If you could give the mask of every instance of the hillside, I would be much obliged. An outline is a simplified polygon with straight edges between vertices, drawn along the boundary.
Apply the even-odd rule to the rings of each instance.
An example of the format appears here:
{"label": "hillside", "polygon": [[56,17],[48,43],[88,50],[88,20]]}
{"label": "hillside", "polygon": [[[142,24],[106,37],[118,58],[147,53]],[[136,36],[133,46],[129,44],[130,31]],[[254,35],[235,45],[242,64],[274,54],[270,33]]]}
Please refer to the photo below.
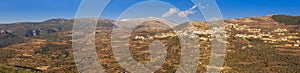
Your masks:
{"label": "hillside", "polygon": [[[256,72],[299,72],[300,60],[300,47],[299,49],[300,41],[300,33],[299,24],[295,24],[299,19],[296,17],[281,15],[271,15],[273,16],[253,17],[228,20],[225,20],[225,24],[227,33],[226,42],[226,55],[224,67],[221,67],[222,72],[228,72],[232,73],[241,72],[249,73]],[[73,60],[72,39],[72,25],[75,20],[84,20],[82,19],[51,19],[44,22],[27,22],[23,23],[1,24],[0,27],[1,32],[0,35],[0,72],[77,72],[75,64]],[[132,28],[132,25],[137,25],[132,33],[129,37],[129,43],[124,45],[129,45],[131,54],[135,60],[143,64],[150,61],[149,47],[153,41],[161,41],[167,49],[168,52],[166,60],[157,72],[174,73],[179,67],[180,54],[182,54],[178,36],[175,32],[179,32],[193,38],[199,37],[199,40],[193,40],[200,43],[199,46],[201,51],[198,69],[197,68],[197,73],[205,72],[209,63],[211,51],[211,37],[210,32],[215,32],[215,30],[210,30],[206,22],[196,21],[191,21],[172,27],[176,29],[189,29],[187,30],[174,31],[167,25],[174,25],[159,19],[141,19],[118,21],[103,19],[83,19],[86,20],[98,20],[98,23],[96,32],[96,47],[98,56],[101,64],[107,73],[128,72],[120,66],[113,55],[111,43],[111,35],[112,27],[118,27],[113,29],[115,29]],[[127,36],[116,36],[122,39]],[[125,42],[123,41],[113,41],[116,42]],[[196,26],[192,28],[188,26]],[[189,34],[197,34],[194,36]],[[112,46],[116,48],[120,46]],[[121,31],[128,31],[126,30],[118,30]],[[188,46],[193,47],[194,45]]]}
{"label": "hillside", "polygon": [[278,22],[281,23],[283,23],[287,25],[300,25],[300,16],[296,16],[282,15],[273,15],[272,18],[273,19]]}
{"label": "hillside", "polygon": [[[59,18],[55,19],[50,19],[43,22],[23,22],[7,24],[0,24],[0,32],[1,30],[0,37],[0,48],[3,47],[7,46],[12,44],[23,43],[30,40],[33,37],[43,35],[50,34],[58,32],[62,32],[71,31],[73,27],[72,27],[75,20],[81,21],[82,20],[87,20],[85,19],[79,19],[81,18],[75,19],[66,19]],[[103,29],[110,28],[116,26],[112,23],[114,22],[113,20],[103,19],[96,19],[98,22],[97,26],[103,28],[96,28],[100,30]],[[94,19],[92,18],[86,18],[92,20]]]}

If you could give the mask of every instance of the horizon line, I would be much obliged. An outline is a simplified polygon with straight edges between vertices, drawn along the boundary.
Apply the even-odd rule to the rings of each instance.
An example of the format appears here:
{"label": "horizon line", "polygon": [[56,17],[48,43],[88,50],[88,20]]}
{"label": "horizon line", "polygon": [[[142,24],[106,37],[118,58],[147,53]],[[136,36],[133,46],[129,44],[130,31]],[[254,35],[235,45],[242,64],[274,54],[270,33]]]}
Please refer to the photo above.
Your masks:
{"label": "horizon line", "polygon": [[[95,18],[93,17],[79,18],[74,18],[76,17],[72,18],[69,18],[65,17],[67,18],[61,17],[55,17],[51,18],[47,18],[42,20],[30,21],[23,21],[9,22],[0,22],[0,24],[6,24],[21,23],[36,23],[43,22],[53,19],[65,19],[69,20],[76,19],[82,19],[91,18]],[[236,19],[246,18],[261,17],[275,15],[284,15],[291,16],[295,16],[295,15],[281,14],[267,14],[269,15],[259,16],[249,16],[241,17],[233,18],[223,19],[223,21],[227,20]],[[111,20],[115,20],[117,19],[107,18],[103,18],[99,17],[95,19],[106,19]],[[189,20],[192,21],[200,21],[198,20]],[[199,20],[201,21],[208,22],[205,20]],[[131,19],[137,19],[135,18],[128,18]],[[160,18],[162,17],[158,17],[156,18]],[[298,16],[297,14],[296,16]]]}

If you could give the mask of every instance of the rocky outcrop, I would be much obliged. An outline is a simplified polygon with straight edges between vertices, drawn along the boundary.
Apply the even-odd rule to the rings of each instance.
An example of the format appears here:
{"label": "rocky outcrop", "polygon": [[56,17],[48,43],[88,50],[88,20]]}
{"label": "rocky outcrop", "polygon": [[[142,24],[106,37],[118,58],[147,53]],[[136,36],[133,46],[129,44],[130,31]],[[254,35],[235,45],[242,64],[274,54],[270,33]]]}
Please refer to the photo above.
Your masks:
{"label": "rocky outcrop", "polygon": [[28,32],[24,35],[27,37],[29,37],[41,35],[41,30],[39,29],[37,30],[32,30],[26,31]]}
{"label": "rocky outcrop", "polygon": [[54,19],[50,19],[43,22],[41,23],[52,24],[56,24],[66,22],[70,20],[62,18],[61,18],[58,18]]}
{"label": "rocky outcrop", "polygon": [[47,31],[47,35],[48,34],[54,33],[60,31],[57,29],[48,29]]}
{"label": "rocky outcrop", "polygon": [[0,30],[0,37],[15,37],[17,35],[12,34],[12,31],[8,30]]}

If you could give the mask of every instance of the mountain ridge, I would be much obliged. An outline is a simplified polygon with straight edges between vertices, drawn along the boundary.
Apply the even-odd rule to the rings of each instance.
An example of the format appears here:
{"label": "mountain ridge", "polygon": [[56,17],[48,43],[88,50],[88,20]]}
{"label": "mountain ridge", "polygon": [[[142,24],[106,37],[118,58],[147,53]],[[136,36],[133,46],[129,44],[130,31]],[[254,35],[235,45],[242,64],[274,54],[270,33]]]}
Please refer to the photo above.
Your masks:
{"label": "mountain ridge", "polygon": [[[266,16],[264,17],[258,17],[238,19],[235,21],[225,21],[227,34],[228,35],[226,43],[226,55],[225,66],[223,67],[224,71],[233,72],[241,71],[244,72],[263,71],[270,72],[279,71],[289,66],[288,70],[283,72],[293,71],[299,70],[299,51],[292,45],[285,42],[280,42],[281,41],[291,41],[285,38],[285,35],[291,35],[290,39],[298,35],[300,31],[296,24],[296,29],[294,25],[286,25],[282,23],[278,23],[271,19],[272,16]],[[35,24],[28,24],[22,25],[27,29],[17,28],[15,24],[11,26],[7,25],[1,25],[9,28],[2,30],[3,26],[1,29],[0,39],[0,73],[1,71],[1,65],[12,67],[18,69],[29,69],[32,71],[37,70],[43,72],[76,72],[77,70],[73,59],[72,40],[72,25],[75,20],[89,20],[94,21],[99,19],[95,18],[85,19],[83,17],[78,19],[71,19],[67,20],[61,19],[55,19],[47,21],[47,23],[41,23],[41,25]],[[118,63],[113,56],[111,42],[111,36],[112,27],[119,21],[100,19],[100,22],[95,32],[96,48],[99,59],[107,73],[122,72],[126,72]],[[152,43],[148,41],[152,41],[156,39],[163,39],[162,41],[166,43],[171,56],[170,58],[179,58],[180,55],[172,54],[178,52],[175,47],[180,47],[178,43],[179,41],[174,32],[168,30],[163,32],[154,31],[135,33],[134,31],[130,37],[134,38],[131,42],[131,51],[136,59],[140,62],[147,57],[144,50],[147,49],[147,45]],[[210,54],[209,48],[211,47],[209,44],[211,30],[205,30],[209,28],[207,22],[197,21],[189,21],[174,27],[177,28],[184,28],[191,25],[197,28],[188,29],[188,31],[183,30],[181,33],[193,37],[189,32],[193,32],[196,36],[201,37],[200,40],[201,60],[199,64],[199,72],[207,70],[206,69]],[[137,25],[136,30],[146,31],[145,29],[158,27],[161,28],[166,28],[153,25],[168,25],[163,22],[155,20],[147,20],[136,24]],[[173,72],[177,69],[175,65],[177,65],[177,59],[168,59],[169,61],[165,64],[159,72]],[[6,37],[17,32],[12,30],[16,30],[25,32],[29,32],[30,36],[26,37],[25,38],[24,33],[15,37],[7,37],[12,39],[6,39]],[[281,40],[279,42],[271,43],[267,43],[273,41],[268,38]],[[281,46],[282,44],[290,47],[286,48]],[[101,26],[108,27],[108,29],[100,28]],[[1,39],[2,33],[5,39]],[[131,24],[130,23],[123,25],[125,26]],[[189,31],[190,30],[198,31],[197,32]],[[279,46],[281,48],[272,48]],[[298,39],[296,38],[291,40],[292,41]],[[262,39],[258,39],[258,37],[262,37]],[[295,45],[298,41],[294,41]],[[275,46],[271,46],[271,44],[275,44]],[[290,51],[294,53],[286,53]],[[143,57],[139,57],[141,53]],[[50,31],[49,33],[44,31]],[[124,37],[118,37],[122,39]],[[2,45],[3,42],[6,45]],[[278,51],[274,49],[280,49]],[[157,29],[149,29],[153,30]],[[274,36],[279,35],[281,36]]]}

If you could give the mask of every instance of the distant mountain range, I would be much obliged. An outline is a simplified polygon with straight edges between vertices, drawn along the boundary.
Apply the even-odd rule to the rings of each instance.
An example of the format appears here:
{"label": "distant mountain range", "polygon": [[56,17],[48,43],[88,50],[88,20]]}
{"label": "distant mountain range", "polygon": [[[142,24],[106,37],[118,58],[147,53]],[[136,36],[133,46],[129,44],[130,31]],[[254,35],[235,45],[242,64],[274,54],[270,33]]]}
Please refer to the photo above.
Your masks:
{"label": "distant mountain range", "polygon": [[[178,25],[167,21],[163,19],[159,18],[149,18],[129,19],[118,21],[108,19],[94,18],[85,18],[67,19],[60,18],[56,19],[52,19],[42,22],[22,22],[7,24],[0,24],[0,73],[2,68],[10,68],[13,70],[29,70],[38,72],[42,71],[47,72],[76,72],[76,67],[73,62],[73,58],[70,39],[72,40],[72,27],[75,20],[78,21],[84,20],[93,21],[98,21],[96,29],[101,31],[96,31],[97,35],[106,35],[104,36],[96,37],[97,43],[101,45],[100,50],[106,52],[108,51],[102,48],[109,48],[109,38],[112,28],[123,29],[120,31],[127,31],[127,29],[134,28],[133,32],[157,32],[167,30],[174,28],[178,28],[185,27],[191,25],[205,30],[209,28],[207,22],[199,21],[189,21]],[[228,20],[224,20],[225,25],[233,25],[231,26],[226,26],[226,28],[233,28],[235,24],[241,27],[248,26],[244,28],[248,28],[255,31],[256,27],[263,30],[260,32],[269,32],[278,28],[287,29],[291,32],[300,32],[300,16],[276,15],[268,15],[270,16],[242,18]],[[244,56],[239,54],[249,54],[258,53],[257,55],[269,55],[269,52],[267,54],[263,51],[275,51],[272,49],[261,49],[261,47],[265,48],[269,48],[269,44],[265,44],[261,42],[257,39],[246,39],[230,37],[229,38],[228,42],[230,42],[228,48],[231,51],[238,52],[239,56],[234,53],[229,53],[229,55],[236,55],[234,56],[228,56],[235,59],[231,61],[237,60],[235,56],[239,58]],[[228,31],[228,35],[229,34],[233,36],[237,34],[253,34],[248,32],[244,32],[245,30],[240,31]],[[248,44],[257,44],[260,46],[254,46],[254,48],[245,52],[245,49],[236,49],[239,48],[243,48],[244,45],[248,46]],[[106,67],[111,67],[115,68],[116,65],[102,65]],[[105,55],[104,58],[109,58],[111,57],[103,53],[98,55]],[[279,58],[270,58],[273,60],[281,59],[286,57],[281,57]],[[240,62],[244,64],[250,64],[247,62]],[[258,56],[261,59],[266,59],[267,57],[262,58]],[[110,72],[115,72],[114,69],[112,71],[108,70]],[[201,36],[208,36],[206,35],[198,35]],[[298,34],[292,34],[295,35],[300,35]],[[292,61],[297,61],[293,59]],[[99,50],[99,47],[96,48]],[[248,58],[248,55],[245,56]]]}
{"label": "distant mountain range", "polygon": [[[63,32],[72,30],[72,26],[74,22],[74,20],[83,20],[84,18],[74,19],[70,19],[56,18],[58,19],[53,19],[47,20],[43,22],[22,22],[6,24],[0,24],[0,31],[1,31],[0,35],[0,39],[6,39],[0,42],[1,43],[0,47],[3,47],[8,45],[11,43],[5,41],[9,40],[12,41],[16,41],[13,43],[20,41],[20,39],[26,40],[26,39],[31,37],[45,34],[49,34],[57,32]],[[86,18],[87,19],[94,20],[98,20],[97,29],[101,29],[110,28],[114,26],[119,27],[117,26],[124,27],[130,27],[134,24],[138,26],[135,28],[139,28],[144,29],[144,28],[151,29],[155,29],[151,27],[155,27],[156,30],[157,29],[167,28],[169,27],[171,28],[177,25],[166,20],[159,18],[148,18],[132,19],[128,19],[120,21],[111,20],[107,19],[95,18]],[[257,23],[262,24],[277,24],[296,25],[300,25],[300,17],[298,16],[278,15],[271,15],[269,16],[259,17],[243,18],[239,19],[225,20],[225,22],[236,23],[253,24]],[[154,23],[159,23],[163,25],[151,25]],[[138,30],[140,29],[135,29]]]}

